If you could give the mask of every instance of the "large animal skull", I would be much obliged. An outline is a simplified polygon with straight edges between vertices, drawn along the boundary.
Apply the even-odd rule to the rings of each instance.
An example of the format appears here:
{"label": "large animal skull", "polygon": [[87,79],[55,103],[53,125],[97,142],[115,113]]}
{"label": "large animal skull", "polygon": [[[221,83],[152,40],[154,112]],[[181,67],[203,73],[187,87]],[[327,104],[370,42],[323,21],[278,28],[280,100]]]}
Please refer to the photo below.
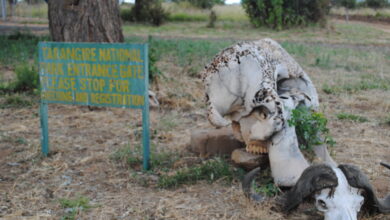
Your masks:
{"label": "large animal skull", "polygon": [[297,207],[302,201],[311,196],[315,197],[317,210],[324,212],[325,220],[356,220],[359,211],[362,207],[365,211],[373,212],[390,213],[390,195],[383,200],[378,199],[368,179],[357,167],[350,165],[341,165],[337,167],[333,167],[323,164],[311,166],[304,171],[294,187],[285,195],[285,202],[284,207],[287,212]]}
{"label": "large animal skull", "polygon": [[223,127],[232,124],[233,130],[236,137],[246,143],[247,151],[253,153],[267,153],[270,145],[270,140],[273,135],[283,129],[286,125],[286,121],[284,115],[284,109],[278,93],[283,93],[287,91],[296,90],[301,92],[307,97],[303,100],[303,104],[314,108],[318,108],[318,99],[316,91],[312,83],[306,74],[302,69],[286,51],[277,43],[270,39],[258,40],[260,41],[239,43],[222,51],[213,60],[205,69],[202,74],[204,83],[206,88],[206,99],[208,106],[208,118],[211,124],[217,127]]}

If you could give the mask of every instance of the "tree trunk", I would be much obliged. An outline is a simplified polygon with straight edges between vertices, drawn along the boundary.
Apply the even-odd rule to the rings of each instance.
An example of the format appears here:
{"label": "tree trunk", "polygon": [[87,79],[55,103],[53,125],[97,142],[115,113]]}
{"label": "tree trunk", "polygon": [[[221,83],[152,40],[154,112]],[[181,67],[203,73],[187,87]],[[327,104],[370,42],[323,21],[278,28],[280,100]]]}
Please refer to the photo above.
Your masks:
{"label": "tree trunk", "polygon": [[52,40],[56,41],[77,42],[123,42],[124,38],[122,32],[118,0],[49,0],[48,3],[49,13],[48,11],[50,33],[51,33]]}

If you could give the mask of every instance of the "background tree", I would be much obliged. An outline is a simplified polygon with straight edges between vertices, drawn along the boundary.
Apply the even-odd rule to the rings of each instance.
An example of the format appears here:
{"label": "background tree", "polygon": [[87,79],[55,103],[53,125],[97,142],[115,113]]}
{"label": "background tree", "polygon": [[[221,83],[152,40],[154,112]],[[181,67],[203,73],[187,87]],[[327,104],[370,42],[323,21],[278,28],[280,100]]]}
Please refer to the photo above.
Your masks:
{"label": "background tree", "polygon": [[339,5],[344,7],[345,9],[346,15],[345,13],[346,19],[347,23],[349,20],[349,10],[353,9],[355,8],[357,4],[356,0],[339,0],[338,3]]}
{"label": "background tree", "polygon": [[366,2],[367,6],[376,10],[380,8],[381,8],[385,7],[388,3],[387,0],[366,0]]}
{"label": "background tree", "polygon": [[106,0],[102,1],[98,0],[48,0],[48,7],[49,27],[51,36],[54,41],[90,42],[123,42],[124,40],[119,12],[118,0]]}

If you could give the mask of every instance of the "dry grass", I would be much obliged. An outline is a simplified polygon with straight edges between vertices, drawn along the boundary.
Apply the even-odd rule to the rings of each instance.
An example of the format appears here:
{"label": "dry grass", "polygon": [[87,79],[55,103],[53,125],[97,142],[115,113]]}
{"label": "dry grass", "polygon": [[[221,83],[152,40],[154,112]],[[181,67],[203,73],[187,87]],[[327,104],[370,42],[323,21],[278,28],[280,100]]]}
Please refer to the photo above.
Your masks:
{"label": "dry grass", "polygon": [[[170,190],[159,189],[156,185],[159,173],[143,173],[111,158],[113,153],[126,146],[136,146],[140,144],[141,114],[136,110],[103,108],[91,111],[86,107],[59,105],[49,105],[50,144],[52,153],[47,159],[40,156],[40,130],[38,105],[34,100],[30,106],[0,107],[0,219],[60,219],[68,214],[66,208],[61,206],[61,199],[75,200],[81,196],[89,199],[89,209],[77,212],[76,218],[81,219],[263,219],[276,220],[321,219],[321,215],[309,204],[301,205],[299,209],[287,216],[275,210],[274,198],[258,206],[245,199],[240,189],[240,183],[236,181],[228,185],[222,180],[210,184],[201,181],[195,185],[186,185]],[[210,51],[216,51],[235,41],[225,39],[236,37],[240,39],[270,37],[290,41],[282,43],[308,73],[318,89],[322,112],[328,117],[330,131],[337,143],[331,150],[335,160],[340,163],[352,163],[360,167],[367,174],[381,197],[390,191],[390,171],[378,165],[380,161],[390,162],[390,126],[383,121],[390,117],[390,90],[377,85],[390,79],[390,58],[389,36],[382,36],[383,32],[365,24],[335,24],[335,30],[320,30],[316,28],[281,32],[244,28],[237,30],[224,29],[215,31],[196,32],[201,27],[195,26],[193,30],[178,30],[188,24],[170,30],[171,26],[167,25],[165,30],[142,26],[125,26],[127,34],[137,32],[144,36],[154,31],[162,30],[163,39],[155,39],[161,54],[157,67],[165,74],[150,86],[156,91],[162,107],[151,110],[152,145],[155,152],[171,152],[181,156],[193,156],[186,149],[192,130],[211,128],[205,117],[206,110],[203,98],[203,86],[193,69],[201,69],[211,57]],[[368,122],[340,121],[336,115],[342,112],[363,116]],[[387,214],[361,218],[365,220],[383,220],[390,219]],[[363,89],[359,85],[362,80],[372,82],[373,87]],[[334,93],[328,94],[323,91],[324,84],[334,89]],[[348,38],[348,29],[344,31],[345,27],[349,27],[357,33]],[[177,39],[180,34],[198,39]],[[0,103],[6,100],[7,96],[0,96]],[[374,39],[363,39],[373,33]],[[1,78],[13,78],[8,71],[6,76]],[[217,40],[209,39],[214,33]]]}

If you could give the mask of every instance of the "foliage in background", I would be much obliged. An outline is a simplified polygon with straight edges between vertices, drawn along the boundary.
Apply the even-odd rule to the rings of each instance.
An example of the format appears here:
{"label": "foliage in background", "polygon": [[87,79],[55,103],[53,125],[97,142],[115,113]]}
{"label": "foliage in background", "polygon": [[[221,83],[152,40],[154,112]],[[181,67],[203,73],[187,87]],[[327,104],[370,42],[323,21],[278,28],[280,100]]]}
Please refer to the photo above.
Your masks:
{"label": "foliage in background", "polygon": [[174,0],[172,1],[177,3],[182,2],[188,2],[192,5],[199,8],[206,9],[211,9],[214,5],[219,4],[224,4],[225,2],[225,0]]}
{"label": "foliage in background", "polygon": [[388,5],[389,4],[387,0],[367,0],[365,1],[367,6],[371,8],[376,9],[382,8]]}
{"label": "foliage in background", "polygon": [[356,0],[337,0],[333,2],[338,6],[343,6],[345,8],[345,12],[346,20],[349,21],[349,10],[352,9],[356,8],[357,4]]}
{"label": "foliage in background", "polygon": [[149,77],[150,81],[154,81],[158,76],[162,75],[162,73],[158,68],[156,64],[158,60],[156,48],[154,45],[154,44],[158,43],[150,36],[148,37],[149,51],[148,55],[149,57]]}
{"label": "foliage in background", "polygon": [[251,21],[256,27],[265,26],[280,30],[281,29],[301,25],[306,25],[310,23],[326,23],[326,16],[329,12],[330,0],[298,0],[294,1],[286,0],[242,0],[242,4]]}
{"label": "foliage in background", "polygon": [[166,12],[162,6],[161,0],[136,0],[134,7],[130,9],[122,10],[121,15],[121,16],[124,21],[145,22],[150,23],[157,26],[161,25],[167,18],[168,17],[168,13]]}
{"label": "foliage in background", "polygon": [[289,126],[295,126],[295,127],[300,149],[311,152],[316,145],[327,144],[332,146],[336,143],[331,136],[327,127],[327,120],[323,114],[312,110],[309,108],[302,106],[292,110],[291,120],[288,120]]}

